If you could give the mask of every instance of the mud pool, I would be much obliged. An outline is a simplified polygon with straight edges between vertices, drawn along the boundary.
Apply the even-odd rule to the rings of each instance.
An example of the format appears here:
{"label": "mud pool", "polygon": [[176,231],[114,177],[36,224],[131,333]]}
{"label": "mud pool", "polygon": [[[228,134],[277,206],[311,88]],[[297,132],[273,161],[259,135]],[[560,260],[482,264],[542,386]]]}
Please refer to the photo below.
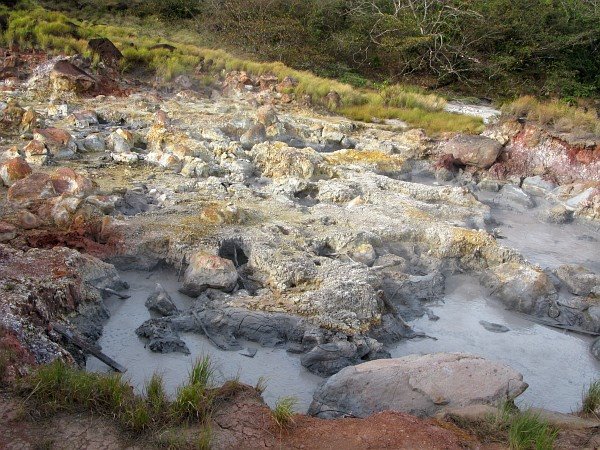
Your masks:
{"label": "mud pool", "polygon": [[[262,377],[267,385],[263,397],[270,406],[274,405],[280,397],[294,396],[298,399],[297,410],[306,411],[312,399],[313,392],[323,379],[306,371],[301,365],[298,357],[288,353],[282,348],[263,348],[255,343],[248,343],[247,347],[257,349],[256,355],[252,359],[235,351],[223,351],[217,348],[204,336],[193,333],[183,333],[181,337],[186,343],[192,354],[172,353],[164,354],[154,353],[144,347],[144,342],[135,334],[135,329],[152,316],[143,303],[153,291],[155,285],[158,281],[169,293],[179,309],[187,309],[193,300],[178,292],[179,284],[175,271],[162,271],[144,272],[130,271],[121,273],[121,278],[129,284],[130,288],[126,293],[132,297],[122,301],[113,296],[106,300],[111,316],[104,327],[103,334],[98,343],[104,352],[125,366],[127,370],[125,375],[136,389],[142,390],[146,381],[155,373],[162,374],[168,394],[175,394],[177,387],[186,381],[188,372],[195,359],[208,354],[216,367],[215,382],[221,382],[237,378],[242,382],[254,386]],[[111,370],[97,359],[90,357],[87,362],[87,370],[104,372]]]}
{"label": "mud pool", "polygon": [[[400,357],[410,354],[422,354],[442,352],[467,352],[503,362],[522,373],[529,387],[517,400],[519,405],[541,407],[562,412],[576,411],[580,405],[583,388],[600,373],[600,364],[589,351],[592,339],[585,336],[554,329],[531,322],[527,317],[505,309],[501,303],[487,297],[487,293],[474,276],[458,275],[446,279],[446,296],[432,310],[440,319],[434,322],[425,316],[410,323],[414,328],[436,339],[422,338],[404,341],[391,351],[392,357]],[[481,325],[480,321],[504,325],[510,331],[502,333],[488,331]]]}

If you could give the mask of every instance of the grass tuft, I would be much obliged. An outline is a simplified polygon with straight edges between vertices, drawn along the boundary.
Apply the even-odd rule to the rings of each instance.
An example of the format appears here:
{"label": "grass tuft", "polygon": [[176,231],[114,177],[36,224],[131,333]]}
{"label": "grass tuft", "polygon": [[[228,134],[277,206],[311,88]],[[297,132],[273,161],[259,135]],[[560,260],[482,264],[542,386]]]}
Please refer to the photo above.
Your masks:
{"label": "grass tuft", "polygon": [[595,380],[597,381],[592,382],[585,393],[583,399],[582,412],[586,414],[593,414],[600,415],[600,380]]}
{"label": "grass tuft", "polygon": [[279,399],[275,407],[272,411],[272,416],[275,421],[280,428],[284,428],[287,427],[293,423],[294,408],[297,403],[297,399],[294,397],[284,397]]}
{"label": "grass tuft", "polygon": [[508,433],[510,448],[514,450],[528,450],[532,449],[539,450],[552,450],[558,433],[547,421],[540,419],[539,415],[529,412],[525,412],[512,417]]}

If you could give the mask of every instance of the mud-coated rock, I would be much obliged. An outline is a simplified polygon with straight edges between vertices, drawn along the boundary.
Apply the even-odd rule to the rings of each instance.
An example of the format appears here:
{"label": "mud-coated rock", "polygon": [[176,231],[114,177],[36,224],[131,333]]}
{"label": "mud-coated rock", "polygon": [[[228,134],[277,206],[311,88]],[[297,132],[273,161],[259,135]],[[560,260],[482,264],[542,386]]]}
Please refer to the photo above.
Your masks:
{"label": "mud-coated rock", "polygon": [[107,65],[116,67],[121,59],[124,58],[122,54],[110,40],[106,38],[97,38],[89,40],[88,45],[93,52],[99,55],[100,59]]}
{"label": "mud-coated rock", "polygon": [[557,300],[557,292],[548,275],[538,268],[518,263],[505,263],[488,270],[481,278],[483,284],[491,290],[492,295],[498,298],[509,308],[523,313],[541,316],[546,316],[549,308]]}
{"label": "mud-coated rock", "polygon": [[389,358],[389,353],[382,350],[382,344],[373,339],[367,338],[358,343],[347,341],[340,341],[323,344],[318,345],[301,357],[301,364],[313,373],[323,376],[331,376],[347,366],[353,365],[366,360],[384,358]]}
{"label": "mud-coated rock", "polygon": [[169,316],[177,313],[177,308],[170,296],[166,291],[161,285],[157,283],[154,291],[148,298],[145,303],[145,306],[150,310],[159,314],[163,316]]}
{"label": "mud-coated rock", "polygon": [[594,341],[594,342],[591,347],[591,352],[594,357],[600,361],[600,337]]}
{"label": "mud-coated rock", "polygon": [[346,368],[329,378],[315,393],[308,413],[325,419],[347,415],[365,417],[377,412],[388,410],[400,411],[419,416],[431,416],[444,407],[456,407],[477,404],[494,404],[499,401],[513,399],[522,393],[528,386],[523,380],[522,375],[506,365],[476,356],[459,353],[440,353],[421,356],[412,355],[396,359],[381,359]]}
{"label": "mud-coated rock", "polygon": [[465,135],[459,134],[442,145],[442,154],[452,154],[456,159],[460,160],[463,164],[480,168],[485,169],[489,168],[497,159],[502,149],[502,145],[498,141],[482,136]]}
{"label": "mud-coated rock", "polygon": [[232,261],[218,256],[209,254],[202,252],[198,252],[191,257],[189,265],[184,275],[184,281],[180,292],[192,297],[196,297],[209,288],[220,289],[226,291],[232,291],[237,284],[238,274]]}
{"label": "mud-coated rock", "polygon": [[557,268],[555,272],[556,275],[572,294],[582,296],[588,296],[596,287],[600,288],[600,276],[583,267],[584,266],[564,264]]}
{"label": "mud-coated rock", "polygon": [[183,340],[181,340],[178,333],[174,331],[169,321],[164,319],[150,319],[135,330],[137,335],[148,340],[147,346],[151,351],[159,353],[165,353],[180,352],[186,354],[190,353],[189,349]]}

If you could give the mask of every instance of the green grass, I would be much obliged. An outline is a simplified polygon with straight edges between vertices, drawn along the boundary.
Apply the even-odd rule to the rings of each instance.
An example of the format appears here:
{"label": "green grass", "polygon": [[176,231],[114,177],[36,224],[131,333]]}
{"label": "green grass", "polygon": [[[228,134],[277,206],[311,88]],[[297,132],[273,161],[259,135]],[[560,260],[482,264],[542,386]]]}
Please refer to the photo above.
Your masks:
{"label": "green grass", "polygon": [[[292,77],[298,83],[289,91],[299,97],[308,96],[313,103],[355,120],[372,121],[374,117],[379,119],[394,118],[404,120],[414,127],[424,128],[428,133],[437,133],[446,131],[474,133],[482,130],[482,121],[477,118],[442,112],[446,100],[437,95],[427,93],[417,88],[400,85],[388,86],[378,89],[357,86],[367,84],[357,81],[355,76],[344,79],[354,85],[318,76],[310,72],[292,69],[280,62],[258,62],[237,57],[225,51],[197,46],[200,36],[188,30],[164,29],[160,22],[142,22],[134,20],[127,26],[97,24],[86,21],[78,21],[56,12],[50,12],[41,8],[5,12],[8,16],[8,27],[2,40],[7,43],[17,43],[23,47],[41,48],[52,52],[77,53],[92,57],[86,41],[93,37],[107,37],[121,50],[124,56],[120,67],[124,72],[145,73],[155,73],[167,80],[182,74],[191,74],[202,63],[204,76],[213,77],[222,76],[223,71],[245,71],[256,76],[271,74],[282,80],[286,77]],[[333,91],[339,94],[341,101],[339,108],[326,103],[325,96]],[[173,51],[149,48],[158,43],[171,44],[177,48]]]}
{"label": "green grass", "polygon": [[[41,414],[53,414],[59,411],[73,412],[87,411],[115,419],[122,429],[135,434],[148,433],[156,438],[158,443],[170,441],[170,429],[185,424],[200,424],[201,428],[197,436],[195,445],[199,448],[209,448],[211,435],[208,425],[213,403],[221,393],[210,385],[213,374],[212,364],[208,356],[200,359],[192,366],[187,383],[178,390],[177,396],[172,402],[167,398],[162,378],[155,373],[146,384],[143,395],[136,395],[131,387],[120,374],[104,374],[90,373],[79,370],[59,361],[38,368],[19,382],[18,392],[24,397],[31,410],[36,411]],[[189,448],[189,440],[185,438],[186,445],[165,445],[169,448]]]}
{"label": "green grass", "polygon": [[284,397],[279,399],[275,407],[272,411],[272,416],[275,421],[280,428],[285,428],[293,423],[294,408],[297,403],[297,399],[294,397]]}
{"label": "green grass", "polygon": [[585,393],[583,399],[582,412],[586,414],[598,414],[600,410],[600,380],[595,380],[597,381],[592,382]]}
{"label": "green grass", "polygon": [[514,450],[551,450],[557,435],[557,430],[537,415],[529,411],[521,412],[516,408],[512,402],[504,402],[498,406],[497,413],[487,415],[482,419],[474,421],[455,416],[450,418],[455,424],[476,436],[482,443],[496,443],[507,445]]}
{"label": "green grass", "polygon": [[502,112],[505,117],[516,118],[525,118],[529,120],[534,121],[554,129],[560,132],[587,132],[600,134],[600,119],[595,111],[587,111],[556,100],[543,102],[531,96],[523,96],[510,103],[507,104],[502,107]]}
{"label": "green grass", "polygon": [[529,412],[524,412],[513,417],[510,423],[508,434],[510,447],[514,450],[552,450],[558,433],[549,423],[543,420],[536,414]]}

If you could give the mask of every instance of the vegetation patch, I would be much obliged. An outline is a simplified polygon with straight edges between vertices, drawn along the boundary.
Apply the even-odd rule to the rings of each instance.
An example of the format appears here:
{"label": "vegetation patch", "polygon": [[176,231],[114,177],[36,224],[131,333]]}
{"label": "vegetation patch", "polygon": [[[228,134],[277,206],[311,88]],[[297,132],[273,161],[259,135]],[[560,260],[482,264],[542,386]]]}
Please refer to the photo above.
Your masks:
{"label": "vegetation patch", "polygon": [[592,382],[585,393],[583,397],[582,412],[585,414],[600,416],[600,380],[595,380],[597,381]]}
{"label": "vegetation patch", "polygon": [[587,111],[557,100],[551,101],[541,101],[531,96],[523,96],[510,103],[503,105],[502,112],[505,117],[517,119],[525,119],[534,121],[560,132],[577,132],[592,133],[600,135],[600,119],[595,111],[591,110]]}
{"label": "vegetation patch", "polygon": [[187,445],[171,445],[178,442],[177,434],[171,433],[171,429],[185,424],[201,424],[200,433],[196,435],[196,445],[200,448],[210,448],[210,435],[209,422],[215,401],[220,398],[220,391],[212,386],[213,370],[209,357],[202,357],[192,366],[187,383],[179,388],[176,398],[172,401],[167,398],[162,378],[158,375],[153,375],[147,383],[143,395],[136,395],[130,385],[118,374],[102,374],[85,372],[72,367],[61,361],[56,361],[48,365],[39,367],[30,375],[20,381],[18,390],[26,399],[32,410],[44,415],[62,411],[69,412],[86,411],[114,418],[123,430],[136,434],[149,431],[158,443],[167,443],[170,448],[189,447],[189,439],[185,439]]}
{"label": "vegetation patch", "polygon": [[293,424],[294,408],[297,403],[297,399],[294,397],[284,397],[279,399],[275,407],[272,411],[272,416],[275,421],[280,428],[284,428],[289,426]]}
{"label": "vegetation patch", "polygon": [[[385,86],[378,89],[360,87],[335,80],[321,77],[309,71],[292,69],[281,62],[259,62],[237,57],[225,51],[206,48],[190,43],[199,41],[200,37],[189,32],[185,35],[175,34],[172,39],[162,38],[165,33],[162,23],[143,26],[134,24],[126,26],[111,26],[75,20],[60,13],[32,7],[6,12],[8,25],[2,39],[6,44],[18,44],[24,48],[37,48],[68,54],[80,54],[93,60],[94,56],[86,43],[90,38],[105,37],[111,40],[122,52],[121,70],[138,74],[155,73],[167,81],[181,74],[194,74],[201,68],[204,78],[221,77],[224,71],[244,71],[255,76],[273,74],[281,81],[289,76],[296,82],[287,91],[299,98],[309,96],[313,104],[320,105],[349,118],[368,122],[379,119],[400,119],[415,127],[423,128],[431,133],[448,131],[478,133],[482,128],[482,121],[477,118],[444,112],[445,100],[441,97],[411,86],[397,85]],[[333,104],[327,97],[330,92],[338,93],[340,101]]]}

